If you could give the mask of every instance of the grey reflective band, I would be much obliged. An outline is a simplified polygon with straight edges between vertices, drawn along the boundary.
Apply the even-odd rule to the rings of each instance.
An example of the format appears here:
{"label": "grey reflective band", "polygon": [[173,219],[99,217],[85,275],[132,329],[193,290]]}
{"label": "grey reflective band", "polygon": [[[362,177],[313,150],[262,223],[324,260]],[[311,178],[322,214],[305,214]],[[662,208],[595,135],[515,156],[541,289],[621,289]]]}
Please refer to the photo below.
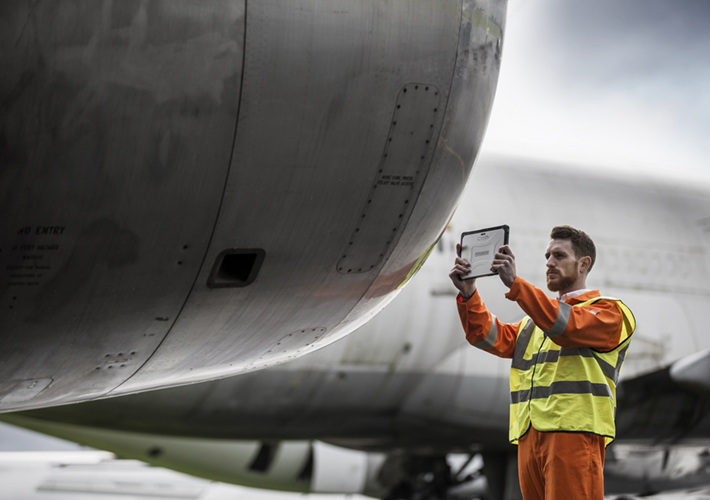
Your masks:
{"label": "grey reflective band", "polygon": [[[530,360],[523,359],[519,360],[513,359],[512,367],[521,370],[527,370],[537,363],[551,363],[558,362],[560,356],[581,356],[587,358],[593,358],[595,357],[589,348],[563,348],[559,350],[552,350],[534,354]],[[606,363],[613,374],[614,367]]]}
{"label": "grey reflective band", "polygon": [[528,362],[523,359],[533,334],[536,325],[533,322],[529,317],[528,320],[524,326],[518,334],[514,350],[512,365],[513,368],[518,368],[515,364]]}
{"label": "grey reflective band", "polygon": [[[562,394],[589,394],[596,396],[613,398],[612,392],[608,385],[602,384],[592,383],[588,381],[562,381],[553,383],[547,387],[534,387],[532,390],[532,399],[546,399],[553,395]],[[531,390],[523,390],[511,392],[511,403],[513,404],[530,401]]]}
{"label": "grey reflective band", "polygon": [[533,354],[532,358],[528,360],[524,359],[513,359],[512,368],[524,371],[531,369],[537,363],[553,363],[558,362],[560,357],[569,356],[580,356],[586,358],[593,358],[598,365],[604,376],[612,380],[616,385],[618,382],[620,370],[628,350],[628,343],[618,354],[616,365],[613,365],[594,354],[590,348],[565,348]]}
{"label": "grey reflective band", "polygon": [[614,381],[616,385],[618,376],[618,371],[616,367],[605,361],[595,356],[597,363],[605,377],[606,377]]}
{"label": "grey reflective band", "polygon": [[559,305],[558,314],[554,324],[549,330],[543,332],[549,337],[556,337],[561,336],[564,332],[568,324],[571,311],[572,307],[571,305],[560,301]]}
{"label": "grey reflective band", "polygon": [[615,368],[614,375],[615,376],[611,377],[615,384],[617,384],[619,379],[620,371],[629,347],[630,343],[626,343],[628,344],[619,352]]}
{"label": "grey reflective band", "polygon": [[497,338],[497,329],[496,316],[491,314],[491,319],[492,323],[488,333],[484,340],[474,344],[474,347],[481,349],[489,349],[493,347]]}

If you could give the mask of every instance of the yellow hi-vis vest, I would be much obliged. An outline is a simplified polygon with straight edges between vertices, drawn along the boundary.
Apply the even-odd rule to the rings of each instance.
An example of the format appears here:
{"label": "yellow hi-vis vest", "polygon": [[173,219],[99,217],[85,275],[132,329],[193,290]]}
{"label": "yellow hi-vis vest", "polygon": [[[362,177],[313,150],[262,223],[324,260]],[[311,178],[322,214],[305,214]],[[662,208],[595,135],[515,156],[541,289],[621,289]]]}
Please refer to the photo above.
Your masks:
{"label": "yellow hi-vis vest", "polygon": [[[604,436],[606,446],[615,438],[616,387],[620,372],[635,326],[635,319],[629,308],[618,299],[607,297],[598,297],[574,306],[561,302],[556,322],[548,332],[537,327],[528,316],[521,322],[517,335],[510,375],[511,398],[509,440],[514,444],[527,432],[531,424],[538,431],[586,432]],[[623,319],[619,346],[610,351],[602,352],[589,348],[562,348],[549,338],[562,335],[567,325],[572,307],[576,307],[593,304],[601,300],[616,301],[622,313]]]}

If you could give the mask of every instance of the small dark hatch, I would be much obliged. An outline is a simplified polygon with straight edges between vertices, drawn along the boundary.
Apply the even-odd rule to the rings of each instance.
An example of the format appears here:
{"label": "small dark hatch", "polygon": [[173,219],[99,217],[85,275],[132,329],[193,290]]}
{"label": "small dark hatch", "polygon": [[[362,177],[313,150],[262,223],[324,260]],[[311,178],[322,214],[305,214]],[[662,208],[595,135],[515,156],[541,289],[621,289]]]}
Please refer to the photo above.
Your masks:
{"label": "small dark hatch", "polygon": [[254,282],[257,276],[265,258],[265,251],[262,249],[229,249],[220,253],[217,258],[211,272],[207,283],[210,288],[231,287],[244,287]]}

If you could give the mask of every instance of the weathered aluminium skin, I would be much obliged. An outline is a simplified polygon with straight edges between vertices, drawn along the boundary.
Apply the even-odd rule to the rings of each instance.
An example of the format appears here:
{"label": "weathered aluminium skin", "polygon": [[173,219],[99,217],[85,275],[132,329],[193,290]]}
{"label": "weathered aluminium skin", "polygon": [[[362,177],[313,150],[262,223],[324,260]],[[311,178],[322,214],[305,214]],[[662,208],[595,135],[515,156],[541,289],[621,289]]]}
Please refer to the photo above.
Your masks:
{"label": "weathered aluminium skin", "polygon": [[490,112],[499,71],[506,3],[502,0],[303,0],[64,0],[49,2],[8,0],[0,9],[0,411],[35,408],[225,377],[286,361],[345,336],[387,304],[423,261],[453,213],[480,146]]}

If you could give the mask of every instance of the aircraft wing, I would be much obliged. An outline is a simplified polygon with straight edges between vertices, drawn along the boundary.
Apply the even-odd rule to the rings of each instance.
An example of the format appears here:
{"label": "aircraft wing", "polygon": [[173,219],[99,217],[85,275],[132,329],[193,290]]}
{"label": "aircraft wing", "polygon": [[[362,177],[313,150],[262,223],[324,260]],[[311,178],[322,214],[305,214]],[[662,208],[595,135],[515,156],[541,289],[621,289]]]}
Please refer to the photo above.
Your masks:
{"label": "aircraft wing", "polygon": [[653,443],[710,442],[710,351],[705,350],[680,359],[668,367],[621,382],[616,393],[619,400],[617,418],[617,434],[620,441],[643,441]]}

